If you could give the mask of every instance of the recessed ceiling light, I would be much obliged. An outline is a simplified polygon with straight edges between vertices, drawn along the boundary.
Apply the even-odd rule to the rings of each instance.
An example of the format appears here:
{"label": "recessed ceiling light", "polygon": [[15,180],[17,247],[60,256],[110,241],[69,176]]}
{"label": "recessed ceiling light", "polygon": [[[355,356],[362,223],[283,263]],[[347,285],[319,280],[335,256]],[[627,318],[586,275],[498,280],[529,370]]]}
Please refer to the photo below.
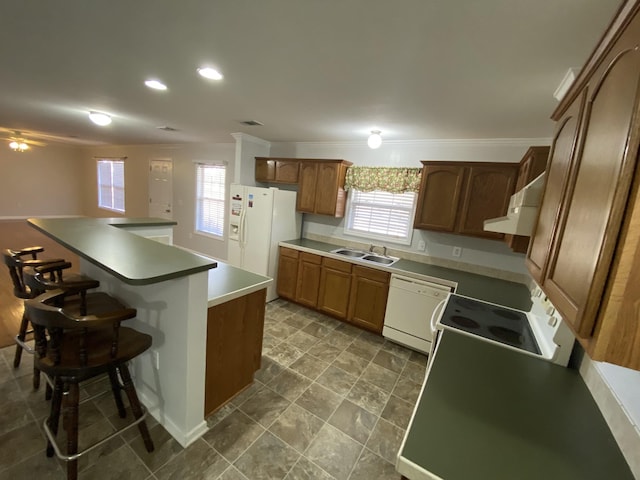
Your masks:
{"label": "recessed ceiling light", "polygon": [[157,80],[151,79],[145,81],[145,85],[150,88],[152,89],[159,90],[163,90],[161,91],[167,90],[167,86],[163,83]]}
{"label": "recessed ceiling light", "polygon": [[101,126],[105,126],[110,124],[112,120],[110,116],[106,114],[93,111],[89,113],[89,117],[91,121],[97,125]]}
{"label": "recessed ceiling light", "polygon": [[201,67],[196,71],[202,76],[208,79],[216,80],[220,80],[223,79],[223,75],[217,70],[211,67]]}

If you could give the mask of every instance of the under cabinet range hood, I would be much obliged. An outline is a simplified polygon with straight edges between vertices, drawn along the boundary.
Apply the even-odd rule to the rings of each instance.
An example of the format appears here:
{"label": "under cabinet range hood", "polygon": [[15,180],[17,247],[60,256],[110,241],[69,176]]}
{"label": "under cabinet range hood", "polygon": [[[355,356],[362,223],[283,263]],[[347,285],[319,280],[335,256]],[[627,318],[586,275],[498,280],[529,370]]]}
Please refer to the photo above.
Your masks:
{"label": "under cabinet range hood", "polygon": [[516,235],[529,236],[532,234],[544,188],[545,172],[541,174],[515,194],[511,196],[506,216],[490,219],[484,221],[484,230],[494,232]]}

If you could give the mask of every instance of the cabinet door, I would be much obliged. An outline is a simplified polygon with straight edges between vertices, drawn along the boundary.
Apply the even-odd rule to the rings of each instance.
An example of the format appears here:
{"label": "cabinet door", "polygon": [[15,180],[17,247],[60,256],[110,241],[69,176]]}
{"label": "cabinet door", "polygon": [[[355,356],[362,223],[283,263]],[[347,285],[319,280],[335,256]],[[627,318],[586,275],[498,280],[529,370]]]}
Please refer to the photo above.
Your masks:
{"label": "cabinet door", "polygon": [[460,210],[457,232],[461,234],[492,238],[503,238],[504,234],[484,231],[484,220],[497,217],[503,216],[507,210],[510,198],[514,192],[517,173],[517,166],[513,164],[496,165],[470,166]]}
{"label": "cabinet door", "polygon": [[320,280],[320,285],[318,303],[318,308],[322,311],[329,314],[343,319],[347,318],[349,300],[349,296],[351,285],[351,263],[345,262],[329,258],[323,258]]}
{"label": "cabinet door", "polygon": [[318,163],[316,188],[315,209],[315,213],[334,216],[336,212],[336,207],[338,198],[339,180],[339,176],[341,165],[338,163]]}
{"label": "cabinet door", "polygon": [[465,177],[465,171],[464,166],[428,164],[424,164],[423,169],[415,219],[413,228],[451,232],[455,230],[458,208],[463,189]]}
{"label": "cabinet door", "polygon": [[261,157],[256,157],[255,168],[255,180],[261,182],[269,182],[275,180],[275,161],[273,160]]}
{"label": "cabinet door", "polygon": [[543,280],[551,253],[551,247],[560,213],[561,204],[567,190],[569,175],[574,158],[576,145],[584,102],[584,95],[576,100],[559,122],[553,142],[545,182],[545,188],[539,209],[537,222],[532,233],[526,261],[526,265],[533,278],[539,285],[543,285]]}
{"label": "cabinet door", "polygon": [[282,297],[292,300],[295,300],[296,296],[297,276],[298,270],[298,251],[280,246],[279,253],[277,283],[277,294]]}
{"label": "cabinet door", "polygon": [[294,160],[276,160],[275,169],[275,181],[281,183],[287,183],[294,184],[298,182],[299,168],[299,162]]}
{"label": "cabinet door", "polygon": [[601,300],[625,208],[636,159],[635,152],[629,158],[627,150],[629,135],[636,135],[629,128],[637,110],[638,84],[640,77],[640,56],[632,37],[627,45],[621,45],[608,56],[603,73],[590,82],[589,100],[585,109],[583,133],[575,176],[575,187],[568,194],[561,217],[560,229],[552,250],[552,255],[544,284],[549,297],[564,317],[581,337],[592,336],[595,319]]}
{"label": "cabinet door", "polygon": [[297,280],[296,293],[296,301],[304,305],[314,308],[317,306],[321,269],[321,256],[311,254],[301,251],[299,259]]}
{"label": "cabinet door", "polygon": [[366,329],[378,333],[382,332],[388,294],[390,274],[386,272],[359,266],[354,266],[353,273],[348,318],[349,322]]}
{"label": "cabinet door", "polygon": [[299,169],[298,192],[296,210],[299,211],[309,213],[314,213],[316,198],[316,185],[318,164],[314,162],[309,162],[301,161]]}

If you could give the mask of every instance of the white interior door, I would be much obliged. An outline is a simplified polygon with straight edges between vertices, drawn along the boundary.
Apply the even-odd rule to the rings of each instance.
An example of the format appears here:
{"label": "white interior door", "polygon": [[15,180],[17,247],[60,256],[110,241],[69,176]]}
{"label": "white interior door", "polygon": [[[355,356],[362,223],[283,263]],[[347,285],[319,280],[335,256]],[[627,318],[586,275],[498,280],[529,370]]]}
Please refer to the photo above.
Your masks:
{"label": "white interior door", "polygon": [[168,159],[150,159],[149,190],[149,216],[168,219],[172,219],[173,204],[172,179],[172,160]]}

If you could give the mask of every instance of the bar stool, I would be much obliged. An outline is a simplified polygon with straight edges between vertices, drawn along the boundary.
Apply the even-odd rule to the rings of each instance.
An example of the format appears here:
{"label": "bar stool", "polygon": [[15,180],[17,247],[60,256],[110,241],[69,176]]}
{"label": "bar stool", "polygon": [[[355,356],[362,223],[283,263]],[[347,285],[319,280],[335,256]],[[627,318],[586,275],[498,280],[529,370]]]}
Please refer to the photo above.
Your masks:
{"label": "bar stool", "polygon": [[[68,293],[61,289],[45,292],[37,298],[25,301],[25,309],[34,328],[36,343],[35,361],[38,368],[53,379],[54,388],[50,414],[43,424],[47,440],[47,456],[56,455],[67,462],[67,480],[77,480],[77,458],[112,438],[123,430],[137,425],[147,450],[152,453],[154,446],[145,422],[147,411],[139,401],[126,363],[151,347],[152,340],[150,336],[129,328],[120,326],[121,322],[135,317],[137,310],[123,306],[117,299],[105,294],[97,294],[100,298],[100,313],[91,312],[91,301],[87,301],[87,315],[74,315],[67,310],[64,300]],[[109,375],[115,402],[120,417],[125,418],[126,412],[121,396],[121,389],[126,392],[135,421],[78,453],[79,383],[105,373]],[[63,411],[63,425],[66,431],[67,446],[64,454],[56,441],[61,407]],[[118,376],[122,381],[122,386],[118,381]]]}
{"label": "bar stool", "polygon": [[[3,250],[4,263],[7,265],[13,285],[13,292],[16,297],[24,300],[32,297],[31,293],[24,283],[23,278],[23,269],[28,266],[35,267],[63,261],[63,259],[38,259],[37,254],[43,252],[45,248],[38,246],[34,246],[18,250],[7,249]],[[33,333],[29,328],[29,323],[27,317],[23,314],[18,333],[15,338],[16,348],[14,359],[14,369],[20,365],[23,350],[31,354],[35,352],[25,342],[27,335]]]}

